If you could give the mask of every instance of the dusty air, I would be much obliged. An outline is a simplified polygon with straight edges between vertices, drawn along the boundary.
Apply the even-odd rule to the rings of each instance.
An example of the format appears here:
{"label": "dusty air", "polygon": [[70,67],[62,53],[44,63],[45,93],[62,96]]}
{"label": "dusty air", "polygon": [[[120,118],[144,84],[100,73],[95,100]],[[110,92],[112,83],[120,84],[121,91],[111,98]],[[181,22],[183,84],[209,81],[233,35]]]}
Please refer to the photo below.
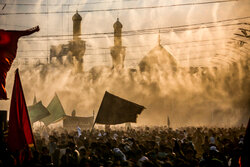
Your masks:
{"label": "dusty air", "polygon": [[163,0],[128,0],[76,1],[52,1],[44,0],[38,1],[25,0],[21,1],[0,1],[0,86],[1,146],[0,166],[107,166],[211,166],[248,166],[250,161],[246,158],[249,152],[250,84],[250,57],[249,53],[250,15],[250,2],[246,0],[222,0],[218,1],[188,0],[169,1]]}

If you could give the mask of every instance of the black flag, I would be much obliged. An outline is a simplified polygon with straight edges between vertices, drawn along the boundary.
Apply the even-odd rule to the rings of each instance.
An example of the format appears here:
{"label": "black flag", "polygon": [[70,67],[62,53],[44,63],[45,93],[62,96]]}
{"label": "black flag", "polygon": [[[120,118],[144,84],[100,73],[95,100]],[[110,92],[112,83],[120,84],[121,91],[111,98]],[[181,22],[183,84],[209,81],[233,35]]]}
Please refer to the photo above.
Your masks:
{"label": "black flag", "polygon": [[145,107],[129,101],[121,98],[110,93],[106,91],[104,96],[100,107],[95,122],[101,124],[107,124],[111,125],[124,123],[127,122],[136,122],[137,115],[140,114]]}

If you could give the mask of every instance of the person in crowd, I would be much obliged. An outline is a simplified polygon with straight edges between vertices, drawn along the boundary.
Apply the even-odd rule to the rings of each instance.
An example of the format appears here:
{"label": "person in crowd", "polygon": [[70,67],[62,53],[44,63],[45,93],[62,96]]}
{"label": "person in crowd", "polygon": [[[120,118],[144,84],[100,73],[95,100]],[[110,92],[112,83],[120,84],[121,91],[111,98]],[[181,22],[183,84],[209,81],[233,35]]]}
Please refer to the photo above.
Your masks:
{"label": "person in crowd", "polygon": [[[69,132],[56,129],[47,129],[48,138],[44,138],[42,134],[45,131],[38,131],[34,133],[36,141],[37,149],[32,151],[32,158],[25,163],[26,166],[30,166],[77,167],[96,167],[94,166],[115,167],[123,166],[130,167],[148,167],[146,166],[166,167],[240,167],[245,134],[246,128],[219,128],[191,127],[181,128],[174,130],[167,127],[139,127],[127,129],[111,128],[106,131],[96,129],[92,132],[88,130],[83,130],[80,137],[76,131]],[[5,151],[4,158],[0,158],[0,167],[5,166],[15,166],[15,160],[11,153],[5,150],[0,150],[2,154]]]}

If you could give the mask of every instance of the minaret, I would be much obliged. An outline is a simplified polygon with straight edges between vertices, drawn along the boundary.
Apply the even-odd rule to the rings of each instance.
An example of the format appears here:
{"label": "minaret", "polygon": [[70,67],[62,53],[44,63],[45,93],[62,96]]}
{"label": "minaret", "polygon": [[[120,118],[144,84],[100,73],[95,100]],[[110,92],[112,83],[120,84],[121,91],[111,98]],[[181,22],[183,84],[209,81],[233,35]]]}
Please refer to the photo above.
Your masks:
{"label": "minaret", "polygon": [[83,57],[85,53],[86,46],[85,45],[85,41],[82,40],[80,34],[81,36],[81,24],[82,18],[78,13],[78,11],[76,11],[72,18],[73,24],[73,40],[74,41],[70,42],[70,51],[72,52],[72,56],[69,56],[69,62],[71,62],[74,64],[75,72],[76,73],[83,72]]}
{"label": "minaret", "polygon": [[72,19],[73,23],[73,40],[77,40],[81,38],[78,37],[81,35],[81,24],[82,18],[78,13],[78,11],[75,11],[77,12],[73,15]]}
{"label": "minaret", "polygon": [[114,24],[113,26],[114,30],[114,45],[111,49],[112,63],[112,68],[120,69],[124,67],[125,52],[125,48],[126,47],[122,46],[122,27],[123,27],[119,20],[119,18],[117,18],[117,20]]}
{"label": "minaret", "polygon": [[117,18],[117,20],[114,24],[113,26],[114,30],[114,45],[120,47],[122,46],[122,38],[121,40],[122,36],[122,27],[123,27],[121,23],[119,22],[119,18]]}

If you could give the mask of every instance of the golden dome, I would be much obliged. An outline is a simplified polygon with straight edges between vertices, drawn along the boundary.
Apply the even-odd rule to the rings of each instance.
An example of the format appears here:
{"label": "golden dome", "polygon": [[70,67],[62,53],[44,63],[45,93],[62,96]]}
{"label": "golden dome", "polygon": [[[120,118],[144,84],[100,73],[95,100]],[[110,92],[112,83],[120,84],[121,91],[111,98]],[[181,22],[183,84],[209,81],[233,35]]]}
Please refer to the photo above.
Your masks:
{"label": "golden dome", "polygon": [[73,15],[72,20],[74,21],[78,21],[76,20],[81,21],[82,19],[82,18],[78,13],[78,11],[75,11],[77,12]]}
{"label": "golden dome", "polygon": [[113,26],[115,30],[117,28],[122,28],[123,27],[120,21],[119,22],[119,18],[117,18],[117,20],[114,24]]}

